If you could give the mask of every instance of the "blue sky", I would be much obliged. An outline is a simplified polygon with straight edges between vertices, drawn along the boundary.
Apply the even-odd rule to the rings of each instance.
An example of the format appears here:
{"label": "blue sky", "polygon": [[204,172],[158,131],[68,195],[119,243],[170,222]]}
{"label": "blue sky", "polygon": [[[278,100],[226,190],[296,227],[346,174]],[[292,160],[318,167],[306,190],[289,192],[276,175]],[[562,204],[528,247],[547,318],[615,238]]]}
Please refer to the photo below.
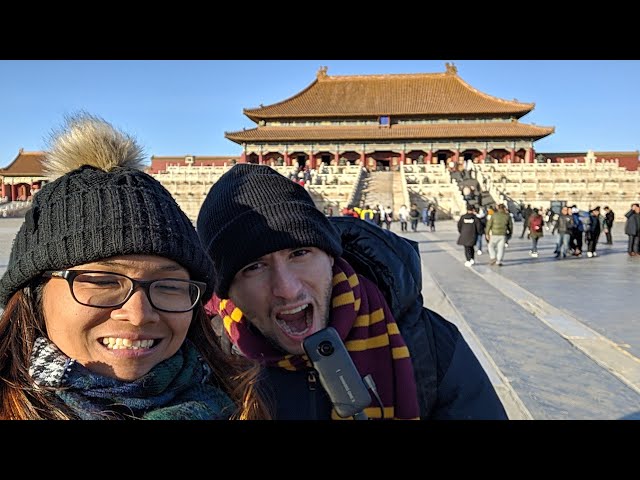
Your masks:
{"label": "blue sky", "polygon": [[556,127],[556,133],[535,143],[536,150],[541,152],[606,151],[631,151],[640,149],[640,60],[444,60],[121,60],[0,60],[0,167],[6,167],[16,156],[20,148],[31,151],[44,149],[46,137],[52,129],[60,126],[64,115],[81,109],[100,116],[116,126],[135,135],[148,155],[240,155],[240,146],[224,138],[224,131],[236,131],[256,125],[242,114],[243,109],[279,102],[301,91],[313,81],[320,66],[327,66],[329,75],[445,72],[445,62],[454,62],[461,78],[478,90],[497,97],[535,103],[535,109],[522,118],[521,122]]}

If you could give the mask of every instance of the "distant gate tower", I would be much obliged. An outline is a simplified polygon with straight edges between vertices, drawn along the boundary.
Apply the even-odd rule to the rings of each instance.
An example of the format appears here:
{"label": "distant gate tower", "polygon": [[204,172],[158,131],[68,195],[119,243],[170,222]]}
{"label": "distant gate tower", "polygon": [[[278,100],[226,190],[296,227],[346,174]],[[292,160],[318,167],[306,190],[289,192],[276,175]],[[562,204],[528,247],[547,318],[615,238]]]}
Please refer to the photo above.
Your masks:
{"label": "distant gate tower", "polygon": [[445,73],[328,76],[326,67],[320,68],[314,81],[306,88],[290,98],[271,105],[242,110],[244,114],[257,124],[255,128],[225,133],[225,137],[243,147],[241,162],[294,165],[317,167],[322,162],[329,164],[361,163],[372,170],[388,167],[393,169],[406,162],[431,163],[470,160],[481,163],[487,158],[500,162],[535,162],[534,142],[554,132],[555,128],[520,123],[519,119],[534,109],[535,104],[501,99],[478,91],[460,78],[454,65],[447,62]]}

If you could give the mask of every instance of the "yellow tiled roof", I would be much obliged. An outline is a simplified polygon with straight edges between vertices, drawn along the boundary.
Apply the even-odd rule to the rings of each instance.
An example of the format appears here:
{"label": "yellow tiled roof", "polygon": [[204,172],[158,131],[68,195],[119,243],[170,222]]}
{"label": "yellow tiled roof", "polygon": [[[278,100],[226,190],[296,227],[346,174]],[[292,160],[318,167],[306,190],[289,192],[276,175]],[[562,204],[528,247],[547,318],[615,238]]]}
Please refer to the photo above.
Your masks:
{"label": "yellow tiled roof", "polygon": [[250,142],[331,141],[405,140],[416,140],[472,138],[527,138],[540,139],[554,132],[555,127],[544,127],[524,124],[514,121],[509,122],[416,124],[410,125],[404,124],[387,127],[371,126],[325,126],[303,127],[275,127],[267,126],[235,132],[225,133],[225,137],[237,143]]}
{"label": "yellow tiled roof", "polygon": [[299,93],[285,100],[271,105],[243,109],[244,114],[257,123],[260,119],[325,117],[347,117],[392,115],[457,115],[502,114],[520,117],[531,111],[536,104],[501,99],[484,93],[470,86],[457,75],[457,70],[448,66],[446,73],[368,75],[350,76],[327,76],[325,70],[321,69],[316,80]]}
{"label": "yellow tiled roof", "polygon": [[42,163],[41,163],[44,158],[45,154],[44,152],[26,152],[21,149],[18,155],[11,164],[10,164],[5,168],[0,169],[0,175],[5,176],[44,176]]}

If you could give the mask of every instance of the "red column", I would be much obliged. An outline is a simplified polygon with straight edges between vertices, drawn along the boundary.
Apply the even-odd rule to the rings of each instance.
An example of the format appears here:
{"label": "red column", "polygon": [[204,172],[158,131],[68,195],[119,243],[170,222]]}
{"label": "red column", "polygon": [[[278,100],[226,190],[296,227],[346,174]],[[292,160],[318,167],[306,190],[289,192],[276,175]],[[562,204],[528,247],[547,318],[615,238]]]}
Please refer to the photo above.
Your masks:
{"label": "red column", "polygon": [[362,164],[360,165],[365,166],[365,151],[363,150],[360,154],[360,159],[362,163]]}
{"label": "red column", "polygon": [[513,163],[515,163],[515,149],[511,148],[513,149],[510,149],[510,154],[512,164]]}
{"label": "red column", "polygon": [[9,200],[12,201],[16,200],[17,196],[18,196],[17,185],[13,184],[12,186],[11,184],[11,194]]}
{"label": "red column", "polygon": [[430,150],[427,152],[427,156],[426,163],[431,164],[432,162],[433,153],[432,150]]}
{"label": "red column", "polygon": [[529,148],[526,150],[525,159],[525,163],[533,163],[535,158],[534,152],[533,148]]}
{"label": "red column", "polygon": [[456,163],[456,167],[457,166],[459,159],[459,155],[460,153],[458,149],[457,148],[454,152],[454,162]]}
{"label": "red column", "polygon": [[289,153],[285,151],[284,154],[284,165],[289,166],[290,166],[290,159],[288,154]]}
{"label": "red column", "polygon": [[336,151],[334,155],[334,159],[336,163],[337,166],[339,163],[339,151]]}
{"label": "red column", "polygon": [[262,165],[263,163],[263,155],[261,151],[258,156],[258,164]]}
{"label": "red column", "polygon": [[6,184],[2,183],[0,189],[0,198],[4,198],[6,196],[5,189],[5,185]]}
{"label": "red column", "polygon": [[241,154],[241,157],[240,162],[242,163],[246,163],[247,159],[246,158],[246,151],[243,150]]}
{"label": "red column", "polygon": [[487,150],[486,148],[482,150],[482,162],[484,163],[487,157]]}
{"label": "red column", "polygon": [[309,164],[310,168],[316,168],[317,166],[315,163],[315,156],[313,152],[312,151],[309,155]]}
{"label": "red column", "polygon": [[401,153],[400,160],[400,164],[403,165],[405,164],[406,155],[404,150],[402,150]]}

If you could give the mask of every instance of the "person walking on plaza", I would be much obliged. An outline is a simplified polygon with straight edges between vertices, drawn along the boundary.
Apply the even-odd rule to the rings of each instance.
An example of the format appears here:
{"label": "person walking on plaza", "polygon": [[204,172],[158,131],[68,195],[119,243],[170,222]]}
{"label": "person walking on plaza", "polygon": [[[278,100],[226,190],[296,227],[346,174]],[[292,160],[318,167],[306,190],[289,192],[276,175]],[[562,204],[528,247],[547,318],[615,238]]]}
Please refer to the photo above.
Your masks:
{"label": "person walking on plaza", "polygon": [[457,228],[459,233],[457,244],[463,246],[466,260],[465,262],[465,266],[469,267],[473,266],[475,262],[474,257],[475,251],[474,249],[478,235],[481,231],[481,224],[475,213],[474,206],[467,204],[467,212],[461,216],[457,224]]}
{"label": "person walking on plaza", "polygon": [[409,214],[406,205],[402,205],[399,210],[398,213],[398,217],[400,224],[401,228],[401,232],[407,232],[408,230],[408,224]]}
{"label": "person walking on plaza", "polygon": [[585,238],[587,242],[587,257],[590,258],[598,256],[596,250],[599,237],[601,230],[601,225],[602,221],[600,213],[600,207],[598,206],[593,209],[589,211],[590,219],[589,223],[588,228],[585,232]]}
{"label": "person walking on plaza", "polygon": [[580,211],[576,204],[571,207],[571,211],[573,219],[573,228],[571,233],[571,237],[570,244],[573,251],[573,256],[581,257],[582,253],[583,243],[583,239],[584,225],[583,218],[585,218],[580,215]]}
{"label": "person walking on plaza", "polygon": [[412,204],[410,209],[409,212],[409,218],[411,223],[411,227],[413,232],[417,232],[418,224],[420,217],[420,212],[416,204]]}
{"label": "person walking on plaza", "polygon": [[197,218],[197,232],[214,265],[215,293],[209,305],[213,323],[221,326],[222,334],[233,348],[243,355],[261,362],[265,369],[257,388],[266,395],[277,419],[312,420],[340,418],[303,347],[306,338],[328,327],[336,329],[360,375],[372,379],[372,392],[376,394],[364,411],[369,419],[506,419],[506,413],[487,375],[456,327],[423,305],[420,255],[417,243],[368,223],[346,217],[326,217],[319,212],[308,192],[267,166],[251,164],[237,164],[219,178],[207,195]]}
{"label": "person walking on plaza", "polygon": [[511,233],[513,229],[513,221],[511,215],[508,213],[504,204],[499,204],[496,210],[488,221],[485,230],[485,237],[488,243],[488,250],[490,258],[490,265],[495,265],[502,266],[504,257],[506,239]]}
{"label": "person walking on plaza", "polygon": [[393,211],[391,207],[392,206],[387,206],[384,210],[384,224],[386,225],[386,229],[390,231],[391,224],[393,220]]}
{"label": "person walking on plaza", "polygon": [[[524,236],[529,226],[528,220],[533,211],[530,204],[527,204],[526,207],[522,213],[523,225],[522,233],[521,234],[520,238],[522,239]],[[526,238],[530,238],[528,234]]]}
{"label": "person walking on plaza", "polygon": [[428,217],[430,232],[435,232],[436,230],[435,224],[436,220],[436,217],[437,213],[435,205],[431,205],[429,208]]}
{"label": "person walking on plaza", "polygon": [[4,309],[0,318],[0,420],[117,419],[185,420],[241,418],[268,419],[267,411],[253,386],[261,369],[258,363],[244,358],[229,358],[219,345],[202,304],[210,298],[214,287],[213,265],[201,245],[194,226],[165,187],[143,171],[143,153],[136,140],[95,116],[84,113],[67,117],[66,127],[55,133],[42,164],[51,180],[40,189],[15,237],[7,268],[0,280],[0,307]]}
{"label": "person walking on plaza", "polygon": [[360,215],[360,219],[375,224],[374,219],[374,212],[368,204],[361,210]]}
{"label": "person walking on plaza", "polygon": [[625,229],[625,233],[628,237],[628,256],[635,256],[640,254],[640,204],[635,203],[631,205],[631,209],[625,214],[626,219]]}
{"label": "person walking on plaza", "polygon": [[477,236],[475,247],[477,255],[482,255],[483,240],[487,221],[487,215],[483,207],[479,207],[479,211],[476,212],[476,215],[480,222],[480,231]]}
{"label": "person walking on plaza", "polygon": [[606,244],[611,245],[613,244],[612,239],[612,228],[614,223],[615,217],[615,213],[608,206],[604,206],[604,232],[606,236]]}
{"label": "person walking on plaza", "polygon": [[563,206],[554,227],[552,234],[557,230],[558,238],[554,253],[556,258],[559,258],[561,254],[565,259],[569,249],[569,244],[571,233],[573,226],[573,218],[568,207],[567,206]]}
{"label": "person walking on plaza", "polygon": [[533,208],[532,212],[529,217],[528,222],[528,227],[530,232],[530,236],[532,243],[532,247],[529,253],[531,257],[536,258],[538,257],[538,251],[537,247],[539,239],[544,236],[543,226],[544,228],[544,221],[543,217],[539,212],[538,208]]}

